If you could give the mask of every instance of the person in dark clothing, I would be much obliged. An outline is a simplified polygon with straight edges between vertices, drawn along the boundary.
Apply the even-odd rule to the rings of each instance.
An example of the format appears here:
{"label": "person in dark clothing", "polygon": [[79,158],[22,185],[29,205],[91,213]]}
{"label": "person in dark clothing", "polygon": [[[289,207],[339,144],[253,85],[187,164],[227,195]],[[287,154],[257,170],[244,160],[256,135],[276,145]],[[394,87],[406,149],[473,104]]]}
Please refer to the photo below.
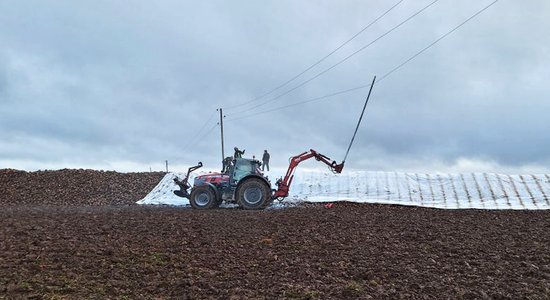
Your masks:
{"label": "person in dark clothing", "polygon": [[262,159],[263,164],[262,165],[262,171],[264,171],[265,167],[267,167],[267,171],[269,171],[269,164],[270,154],[266,151],[268,150],[264,150],[264,151]]}
{"label": "person in dark clothing", "polygon": [[238,158],[242,158],[242,156],[245,152],[245,150],[240,151],[242,150],[240,150],[236,147],[234,147],[235,152],[234,153],[234,159]]}
{"label": "person in dark clothing", "polygon": [[229,171],[232,163],[233,157],[232,157],[227,156],[223,161],[223,166],[222,173],[230,172]]}

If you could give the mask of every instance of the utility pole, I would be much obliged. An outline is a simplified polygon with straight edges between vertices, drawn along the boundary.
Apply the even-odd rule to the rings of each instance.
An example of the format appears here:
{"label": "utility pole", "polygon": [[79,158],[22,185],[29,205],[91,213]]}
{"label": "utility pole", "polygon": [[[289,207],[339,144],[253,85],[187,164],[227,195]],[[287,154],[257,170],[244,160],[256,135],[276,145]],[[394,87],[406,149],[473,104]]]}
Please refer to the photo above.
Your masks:
{"label": "utility pole", "polygon": [[165,160],[166,168],[166,172],[168,173],[169,172],[168,169],[168,160]]}
{"label": "utility pole", "polygon": [[222,162],[223,162],[225,158],[224,151],[224,139],[223,122],[223,115],[222,108],[219,108],[220,116],[220,120],[221,136],[221,140],[222,158]]}

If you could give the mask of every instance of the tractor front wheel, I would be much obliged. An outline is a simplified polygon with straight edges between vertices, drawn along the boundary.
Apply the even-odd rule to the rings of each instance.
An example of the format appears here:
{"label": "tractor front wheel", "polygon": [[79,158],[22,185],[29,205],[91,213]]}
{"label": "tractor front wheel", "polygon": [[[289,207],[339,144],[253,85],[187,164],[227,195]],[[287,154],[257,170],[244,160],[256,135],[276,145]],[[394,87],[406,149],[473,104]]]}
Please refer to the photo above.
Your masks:
{"label": "tractor front wheel", "polygon": [[215,208],[219,206],[219,202],[216,195],[215,191],[211,187],[207,186],[199,186],[197,187],[193,187],[189,200],[192,207],[196,209],[208,209]]}
{"label": "tractor front wheel", "polygon": [[271,202],[271,191],[269,187],[265,182],[260,179],[256,178],[245,179],[245,182],[242,183],[237,192],[237,200],[240,207],[244,209],[250,210],[259,209],[263,209],[268,206]]}

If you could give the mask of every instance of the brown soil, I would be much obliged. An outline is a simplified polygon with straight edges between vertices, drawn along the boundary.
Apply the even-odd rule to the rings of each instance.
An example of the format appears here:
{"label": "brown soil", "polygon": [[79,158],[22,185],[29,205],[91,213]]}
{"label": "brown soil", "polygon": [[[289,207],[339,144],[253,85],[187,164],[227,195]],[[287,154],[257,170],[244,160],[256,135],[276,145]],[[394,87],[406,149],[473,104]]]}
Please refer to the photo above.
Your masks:
{"label": "brown soil", "polygon": [[[47,205],[38,198],[22,199],[21,204],[4,205],[0,211],[0,298],[45,298],[49,299],[114,298],[176,298],[180,299],[209,298],[235,299],[268,298],[325,299],[329,298],[398,299],[550,299],[550,211],[510,211],[442,210],[384,205],[364,205],[337,203],[330,209],[314,205],[276,210],[252,211],[225,209],[198,211],[185,208],[117,205],[96,206],[78,205],[78,198],[62,205]],[[121,200],[104,196],[108,205]],[[2,180],[1,190],[8,188]]]}
{"label": "brown soil", "polygon": [[33,205],[43,204],[50,205],[134,205],[136,201],[147,195],[166,173],[161,172],[139,173],[120,173],[112,171],[80,170],[65,169],[54,171],[46,171],[28,172],[10,169],[0,169],[0,206],[28,204]]}

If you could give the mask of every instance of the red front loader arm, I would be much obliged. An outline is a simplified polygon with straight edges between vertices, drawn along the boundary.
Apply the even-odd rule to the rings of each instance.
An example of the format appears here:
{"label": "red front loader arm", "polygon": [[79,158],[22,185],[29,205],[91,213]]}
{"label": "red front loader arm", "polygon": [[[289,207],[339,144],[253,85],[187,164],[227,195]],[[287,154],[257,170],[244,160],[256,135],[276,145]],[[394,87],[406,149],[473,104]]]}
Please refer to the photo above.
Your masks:
{"label": "red front loader arm", "polygon": [[310,150],[302,153],[298,155],[291,158],[290,164],[285,176],[284,179],[279,179],[276,183],[278,188],[271,197],[274,199],[283,198],[288,196],[290,186],[292,182],[294,172],[296,168],[301,162],[314,157],[318,161],[320,161],[328,165],[331,170],[336,173],[341,173],[344,166],[344,162],[337,164],[335,160],[331,162],[331,159],[324,155],[319,153],[311,148]]}

